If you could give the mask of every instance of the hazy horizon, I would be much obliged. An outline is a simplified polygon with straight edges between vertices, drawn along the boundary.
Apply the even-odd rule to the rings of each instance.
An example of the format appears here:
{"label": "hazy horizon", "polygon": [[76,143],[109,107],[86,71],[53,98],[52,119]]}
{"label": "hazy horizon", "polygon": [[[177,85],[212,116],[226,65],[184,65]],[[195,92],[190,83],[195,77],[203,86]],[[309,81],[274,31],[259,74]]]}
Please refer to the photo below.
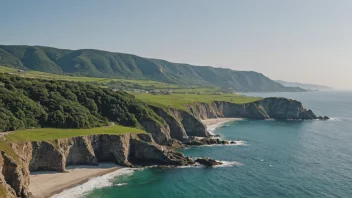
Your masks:
{"label": "hazy horizon", "polygon": [[313,0],[308,2],[303,0],[287,2],[277,0],[261,1],[187,1],[167,2],[156,0],[146,2],[132,1],[108,1],[104,2],[86,1],[69,1],[49,2],[43,1],[29,2],[3,2],[0,11],[2,29],[0,33],[0,45],[38,45],[70,49],[98,49],[108,51],[133,54],[144,57],[162,59],[173,62],[204,66],[222,67],[237,70],[260,72],[274,80],[324,85],[340,89],[352,89],[352,67],[348,66],[352,63],[352,37],[352,28],[350,24],[352,1],[323,1]]}

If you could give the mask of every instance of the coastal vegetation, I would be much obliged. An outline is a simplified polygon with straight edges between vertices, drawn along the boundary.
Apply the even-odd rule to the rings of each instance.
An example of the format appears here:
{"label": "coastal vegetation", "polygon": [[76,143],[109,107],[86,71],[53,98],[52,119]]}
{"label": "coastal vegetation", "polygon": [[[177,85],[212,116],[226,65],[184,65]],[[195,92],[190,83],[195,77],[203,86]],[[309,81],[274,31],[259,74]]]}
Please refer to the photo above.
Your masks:
{"label": "coastal vegetation", "polygon": [[164,121],[150,109],[147,104],[136,99],[131,95],[125,92],[114,92],[108,89],[103,89],[93,85],[85,83],[81,83],[38,79],[28,79],[12,75],[0,74],[0,131],[8,131],[42,127],[57,128],[88,128],[104,126],[108,125],[109,121],[115,122],[121,125],[133,127],[142,128],[139,121],[148,120],[152,120],[158,123],[162,123]]}
{"label": "coastal vegetation", "polygon": [[296,87],[286,87],[272,80],[260,73],[249,71],[237,71],[229,69],[211,67],[209,66],[195,66],[187,64],[173,63],[163,60],[145,58],[129,54],[117,53],[90,49],[74,50],[60,49],[41,46],[12,46],[0,45],[0,65],[23,70],[30,70],[39,71],[56,74],[61,74],[77,76],[113,78],[120,78],[134,80],[150,80],[165,83],[185,86],[208,86],[219,87],[223,89],[230,89],[237,92],[254,91],[305,91]]}
{"label": "coastal vegetation", "polygon": [[257,101],[262,98],[256,97],[250,97],[234,94],[220,94],[222,93],[214,94],[154,94],[136,93],[132,93],[136,98],[146,102],[157,106],[166,107],[170,107],[178,109],[186,110],[187,105],[191,105],[195,103],[210,103],[214,101],[220,101],[229,102],[237,104],[243,104]]}
{"label": "coastal vegetation", "polygon": [[228,92],[231,90],[221,89],[220,87],[210,86],[198,86],[194,85],[190,86],[184,85],[184,86],[173,84],[155,81],[149,80],[137,80],[117,78],[110,78],[88,77],[84,76],[62,75],[30,70],[28,71],[19,70],[11,67],[0,66],[0,73],[2,73],[29,78],[39,79],[56,80],[64,81],[81,82],[92,84],[98,86],[102,88],[109,88],[119,90],[123,90],[132,92],[136,91],[141,92],[157,90],[161,92],[172,90],[172,93],[200,93],[204,94],[207,93],[209,94],[223,92]]}
{"label": "coastal vegetation", "polygon": [[142,133],[146,133],[143,130],[129,127],[120,126],[115,124],[110,126],[92,128],[88,129],[76,129],[54,128],[43,128],[29,129],[17,131],[8,134],[6,137],[7,140],[12,142],[25,141],[47,141],[66,138],[81,136],[92,135],[102,134],[117,135],[128,133],[136,133],[134,134]]}

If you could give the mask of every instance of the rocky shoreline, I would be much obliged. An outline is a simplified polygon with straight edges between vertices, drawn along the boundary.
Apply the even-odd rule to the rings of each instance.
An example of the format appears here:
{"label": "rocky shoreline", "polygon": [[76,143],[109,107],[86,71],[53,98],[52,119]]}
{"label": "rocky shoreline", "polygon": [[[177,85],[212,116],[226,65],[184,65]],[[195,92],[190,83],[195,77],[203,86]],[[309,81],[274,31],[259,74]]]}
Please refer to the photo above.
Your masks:
{"label": "rocky shoreline", "polygon": [[236,144],[236,141],[230,141],[222,140],[211,135],[207,129],[207,127],[201,120],[216,118],[228,118],[267,119],[271,118],[285,120],[289,119],[296,120],[329,119],[326,117],[318,117],[310,110],[306,110],[300,102],[281,98],[268,98],[256,102],[245,104],[235,104],[227,102],[216,101],[210,104],[198,103],[187,107],[188,111],[170,108],[164,109],[157,107],[152,107],[153,111],[165,120],[166,125],[159,125],[151,120],[144,120],[140,121],[148,134],[97,135],[93,135],[60,139],[53,141],[30,141],[26,142],[10,143],[10,150],[5,151],[1,151],[0,160],[0,185],[4,190],[5,197],[30,197],[31,195],[29,188],[30,178],[29,176],[31,172],[42,171],[49,171],[65,172],[67,166],[78,165],[87,165],[96,166],[100,163],[105,162],[112,162],[118,165],[126,167],[137,167],[155,165],[166,168],[170,168],[176,166],[188,166],[198,164],[209,166],[220,165],[221,162],[208,158],[204,158],[192,159],[172,149],[176,147],[220,144],[224,145],[229,144]]}

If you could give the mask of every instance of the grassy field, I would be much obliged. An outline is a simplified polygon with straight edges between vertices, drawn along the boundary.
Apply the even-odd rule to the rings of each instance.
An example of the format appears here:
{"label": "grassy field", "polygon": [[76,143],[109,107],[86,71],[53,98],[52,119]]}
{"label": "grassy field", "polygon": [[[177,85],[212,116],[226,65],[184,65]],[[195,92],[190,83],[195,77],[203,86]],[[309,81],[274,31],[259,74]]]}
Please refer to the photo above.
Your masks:
{"label": "grassy field", "polygon": [[30,129],[18,131],[13,132],[6,135],[6,139],[11,142],[26,141],[48,141],[57,139],[73,137],[89,135],[103,134],[107,134],[118,135],[126,133],[145,133],[145,131],[139,129],[121,126],[117,125],[101,127],[96,128],[84,129],[72,129],[50,128],[44,128]]}
{"label": "grassy field", "polygon": [[[218,87],[206,86],[183,86],[161,82],[149,80],[134,80],[128,79],[108,78],[104,78],[88,77],[78,76],[60,75],[42,72],[36,71],[30,71],[25,71],[23,74],[24,77],[29,78],[36,78],[52,80],[58,80],[78,82],[84,82],[93,83],[104,88],[108,87],[108,84],[112,82],[128,84],[129,88],[133,89],[134,85],[141,86],[138,88],[147,89],[157,89],[161,91],[163,90],[165,91],[171,89],[173,93],[189,93],[210,94],[219,93],[223,91]],[[18,71],[18,69],[0,66],[0,73],[13,73],[13,75],[22,75]]]}
{"label": "grassy field", "polygon": [[[132,83],[147,87],[148,86],[155,86],[155,88],[179,88],[179,86],[177,85],[160,82],[156,81],[146,80],[135,80],[125,79],[109,78],[105,78],[87,77],[79,76],[59,75],[36,71],[25,71],[23,75],[28,78],[38,78],[52,80],[62,80],[66,81],[83,82],[94,82],[103,84],[111,81]],[[14,73],[14,75],[19,75],[18,70],[18,69],[1,66],[0,67],[0,72],[5,73]]]}
{"label": "grassy field", "polygon": [[154,105],[167,107],[172,106],[170,107],[181,109],[185,109],[186,104],[191,104],[196,102],[200,102],[209,103],[213,101],[223,101],[230,102],[238,104],[241,104],[253,102],[258,100],[262,98],[254,97],[250,97],[233,94],[180,94],[158,95],[139,93],[134,93],[132,94],[136,96],[136,98],[141,100],[150,104],[154,104]]}

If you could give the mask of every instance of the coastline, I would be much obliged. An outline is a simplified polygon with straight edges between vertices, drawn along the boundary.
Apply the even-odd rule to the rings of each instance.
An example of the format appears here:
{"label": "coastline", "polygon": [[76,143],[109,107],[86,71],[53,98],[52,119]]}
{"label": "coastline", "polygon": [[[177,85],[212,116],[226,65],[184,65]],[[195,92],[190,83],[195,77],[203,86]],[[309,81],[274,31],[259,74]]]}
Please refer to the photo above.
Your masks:
{"label": "coastline", "polygon": [[[208,131],[210,135],[218,135],[213,132],[213,131],[224,124],[228,122],[235,121],[245,120],[243,119],[245,118],[211,118],[213,119],[209,119],[201,120],[201,122],[207,127],[207,131]],[[243,141],[235,140],[236,144],[234,145],[245,145],[245,142]],[[208,146],[210,145],[205,145]],[[231,145],[233,145],[232,143]]]}
{"label": "coastline", "polygon": [[32,194],[34,198],[41,198],[50,197],[63,191],[85,183],[92,178],[108,174],[117,170],[121,168],[121,167],[115,164],[109,163],[101,163],[97,166],[90,166],[86,165],[78,166],[73,166],[67,167],[67,172],[45,171],[33,172],[30,176],[30,181],[29,190]]}
{"label": "coastline", "polygon": [[[76,166],[68,166],[66,172],[44,171],[35,172],[30,175],[30,183],[29,190],[32,194],[34,198],[43,198],[58,195],[67,190],[72,189],[85,183],[89,181],[90,179],[106,175],[115,171],[122,167],[112,163],[101,163],[97,166],[90,166],[86,165]],[[201,120],[204,125],[206,125],[207,129],[211,131],[225,123],[233,121],[244,120],[241,118],[216,118],[212,119]]]}

